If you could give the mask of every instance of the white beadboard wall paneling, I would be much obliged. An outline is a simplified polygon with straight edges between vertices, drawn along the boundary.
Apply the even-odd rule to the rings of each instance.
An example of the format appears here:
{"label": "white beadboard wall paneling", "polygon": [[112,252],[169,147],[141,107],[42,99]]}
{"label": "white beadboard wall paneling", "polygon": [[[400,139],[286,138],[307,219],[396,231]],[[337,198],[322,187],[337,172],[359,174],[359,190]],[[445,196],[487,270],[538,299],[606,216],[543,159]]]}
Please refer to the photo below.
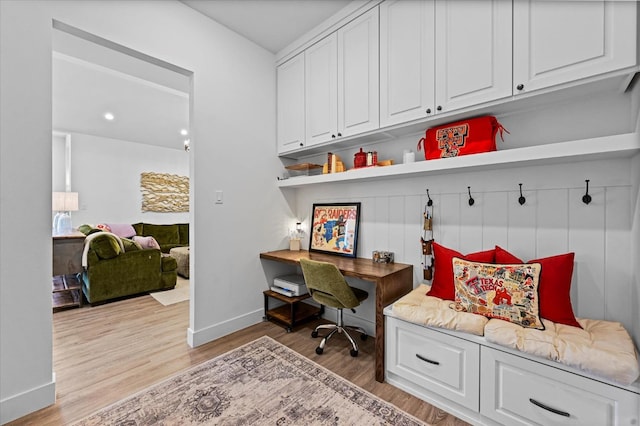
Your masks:
{"label": "white beadboard wall paneling", "polygon": [[573,301],[576,314],[581,317],[606,319],[604,314],[605,288],[605,264],[606,260],[605,251],[605,190],[599,187],[594,188],[590,187],[589,192],[593,199],[588,205],[581,200],[585,193],[585,188],[579,189],[575,188],[568,191],[568,243],[568,250],[556,252],[561,253],[568,251],[579,253],[579,258],[575,261],[573,286],[577,286],[578,292],[578,300]]}
{"label": "white beadboard wall paneling", "polygon": [[404,196],[404,205],[405,225],[402,231],[404,246],[393,253],[397,262],[413,264],[414,266],[413,272],[414,276],[414,287],[421,282],[423,275],[422,269],[424,268],[424,258],[421,251],[421,245],[420,238],[423,234],[422,225],[422,215],[415,215],[416,211],[424,212],[424,207],[427,201],[426,196],[414,195]]}
{"label": "white beadboard wall paneling", "polygon": [[[605,249],[604,254],[605,262],[604,293],[605,297],[604,304],[604,318],[618,321],[630,325],[634,324],[633,315],[634,298],[632,296],[634,291],[633,272],[627,265],[637,264],[639,258],[632,258],[632,241],[629,237],[632,224],[631,219],[631,198],[630,188],[620,187],[613,187],[606,190],[605,199]],[[636,309],[640,310],[640,303]]]}
{"label": "white beadboard wall paneling", "polygon": [[[433,236],[438,243],[465,253],[488,249],[499,245],[525,261],[570,252],[576,252],[571,296],[575,314],[579,317],[620,321],[640,342],[637,321],[640,302],[634,276],[637,272],[631,257],[634,235],[632,230],[637,194],[632,192],[636,187],[632,180],[632,158],[525,167],[379,181],[369,181],[309,186],[297,190],[297,208],[306,213],[314,202],[341,201],[359,201],[362,205],[358,257],[370,258],[372,250],[390,250],[395,252],[396,261],[414,265],[414,286],[422,282],[423,258],[420,245],[424,207],[428,200],[426,193],[427,187],[434,204]],[[585,191],[585,179],[590,179],[589,189],[593,201],[587,206],[581,201]],[[519,183],[523,183],[524,206],[518,203]],[[475,203],[469,207],[468,185]]]}

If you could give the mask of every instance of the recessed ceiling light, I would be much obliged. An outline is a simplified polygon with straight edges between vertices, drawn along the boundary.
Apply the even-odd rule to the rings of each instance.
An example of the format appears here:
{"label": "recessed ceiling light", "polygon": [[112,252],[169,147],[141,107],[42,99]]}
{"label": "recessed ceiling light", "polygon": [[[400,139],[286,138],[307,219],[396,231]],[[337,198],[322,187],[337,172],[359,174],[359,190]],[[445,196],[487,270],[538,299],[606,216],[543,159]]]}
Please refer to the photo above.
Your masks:
{"label": "recessed ceiling light", "polygon": [[113,114],[109,112],[108,112],[104,114],[104,118],[109,121],[115,120],[113,119],[115,118]]}
{"label": "recessed ceiling light", "polygon": [[188,131],[185,129],[181,129],[180,132],[181,135],[184,136],[188,135]]}

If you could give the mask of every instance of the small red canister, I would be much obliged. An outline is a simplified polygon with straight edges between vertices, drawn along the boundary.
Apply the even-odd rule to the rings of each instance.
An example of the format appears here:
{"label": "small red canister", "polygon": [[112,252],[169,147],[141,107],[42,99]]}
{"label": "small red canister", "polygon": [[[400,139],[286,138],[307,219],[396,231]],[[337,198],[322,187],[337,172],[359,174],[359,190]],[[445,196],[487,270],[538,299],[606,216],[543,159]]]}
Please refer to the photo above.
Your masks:
{"label": "small red canister", "polygon": [[354,168],[358,168],[365,167],[367,162],[367,153],[363,152],[363,148],[360,148],[360,151],[354,154]]}

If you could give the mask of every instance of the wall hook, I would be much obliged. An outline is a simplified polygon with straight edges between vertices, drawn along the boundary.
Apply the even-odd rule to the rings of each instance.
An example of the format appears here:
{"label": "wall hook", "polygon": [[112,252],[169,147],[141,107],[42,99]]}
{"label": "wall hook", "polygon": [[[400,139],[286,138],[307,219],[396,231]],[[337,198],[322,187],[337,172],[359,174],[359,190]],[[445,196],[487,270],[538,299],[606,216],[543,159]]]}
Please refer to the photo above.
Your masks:
{"label": "wall hook", "polygon": [[519,184],[520,190],[520,198],[519,196],[518,201],[520,205],[524,205],[526,203],[526,199],[523,195],[522,190],[522,183]]}
{"label": "wall hook", "polygon": [[470,186],[468,186],[468,190],[469,198],[468,202],[469,206],[473,206],[475,202],[476,201],[472,198],[470,190]]}
{"label": "wall hook", "polygon": [[431,207],[433,205],[433,201],[431,199],[429,194],[429,190],[427,188],[426,190],[428,198],[427,206]]}
{"label": "wall hook", "polygon": [[586,192],[582,199],[583,202],[588,205],[592,200],[592,198],[589,194],[589,179],[585,180],[586,184]]}

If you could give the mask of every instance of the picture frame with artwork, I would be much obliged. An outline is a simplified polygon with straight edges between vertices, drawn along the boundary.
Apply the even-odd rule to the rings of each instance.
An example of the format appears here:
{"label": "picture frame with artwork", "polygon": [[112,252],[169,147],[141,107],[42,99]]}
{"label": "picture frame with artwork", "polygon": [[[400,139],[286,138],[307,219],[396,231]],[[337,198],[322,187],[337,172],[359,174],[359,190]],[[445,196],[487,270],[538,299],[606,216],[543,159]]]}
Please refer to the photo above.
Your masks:
{"label": "picture frame with artwork", "polygon": [[358,235],[359,227],[361,202],[337,202],[335,203],[314,203],[313,206],[311,220],[311,233],[309,243],[309,251],[355,258],[357,255]]}

